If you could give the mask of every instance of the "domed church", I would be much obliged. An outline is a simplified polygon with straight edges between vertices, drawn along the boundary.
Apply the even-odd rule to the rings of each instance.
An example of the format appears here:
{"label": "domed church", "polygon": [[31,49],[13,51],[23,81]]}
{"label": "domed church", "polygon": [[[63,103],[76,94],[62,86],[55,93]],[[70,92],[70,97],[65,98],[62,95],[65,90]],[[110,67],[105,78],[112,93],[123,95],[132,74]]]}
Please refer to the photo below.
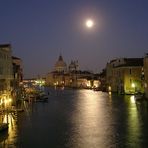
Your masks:
{"label": "domed church", "polygon": [[[60,53],[59,57],[54,66],[54,70],[48,73],[46,77],[46,85],[51,86],[58,87],[56,86],[65,87],[65,86],[68,87],[76,88],[74,87],[81,88],[89,88],[93,86],[94,87],[96,87],[96,81],[91,78],[95,78],[94,77],[93,73],[87,71],[83,71],[79,70],[79,66],[78,61],[74,61],[72,60],[70,64],[67,67],[67,65],[64,61],[62,56]],[[98,80],[97,81],[98,83]]]}
{"label": "domed church", "polygon": [[62,55],[60,55],[57,62],[55,64],[54,68],[56,72],[66,72],[67,68],[67,66],[63,59]]}

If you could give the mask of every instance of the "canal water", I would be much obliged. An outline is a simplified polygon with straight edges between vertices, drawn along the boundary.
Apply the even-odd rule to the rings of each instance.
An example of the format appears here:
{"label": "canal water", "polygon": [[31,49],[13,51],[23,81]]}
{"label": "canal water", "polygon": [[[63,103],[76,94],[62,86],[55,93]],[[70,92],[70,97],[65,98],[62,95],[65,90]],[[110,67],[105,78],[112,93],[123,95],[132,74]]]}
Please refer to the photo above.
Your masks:
{"label": "canal water", "polygon": [[28,105],[27,103],[24,105],[26,108],[25,112],[18,113],[14,116],[8,114],[9,127],[8,132],[0,133],[0,147],[5,148],[146,148],[148,145],[148,102],[144,101],[140,102],[135,102],[134,97],[129,95],[127,96],[109,95],[103,92],[88,90],[74,90],[70,89],[64,90],[58,89],[56,90],[52,89],[48,89],[49,94],[49,98],[48,102],[39,102]]}

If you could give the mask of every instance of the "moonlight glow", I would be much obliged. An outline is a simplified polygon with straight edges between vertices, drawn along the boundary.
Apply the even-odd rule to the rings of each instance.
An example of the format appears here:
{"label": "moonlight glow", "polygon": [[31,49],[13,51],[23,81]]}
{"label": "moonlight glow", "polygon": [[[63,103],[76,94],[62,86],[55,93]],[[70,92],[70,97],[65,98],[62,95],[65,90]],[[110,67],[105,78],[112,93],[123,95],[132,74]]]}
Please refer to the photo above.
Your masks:
{"label": "moonlight glow", "polygon": [[93,20],[90,19],[85,21],[87,22],[85,23],[86,25],[86,27],[91,28],[95,25],[94,24]]}

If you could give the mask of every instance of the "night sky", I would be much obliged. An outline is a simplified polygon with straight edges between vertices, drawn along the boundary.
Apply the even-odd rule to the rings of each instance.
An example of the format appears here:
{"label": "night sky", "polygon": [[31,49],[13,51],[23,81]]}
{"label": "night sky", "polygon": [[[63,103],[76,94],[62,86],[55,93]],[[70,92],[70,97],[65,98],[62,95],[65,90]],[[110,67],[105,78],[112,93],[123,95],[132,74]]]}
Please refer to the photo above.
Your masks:
{"label": "night sky", "polygon": [[[13,51],[13,55],[19,57],[23,60],[24,74],[25,78],[30,78],[39,75],[44,75],[53,70],[53,67],[58,58],[59,54],[61,53],[66,63],[69,64],[71,60],[78,60],[81,70],[90,70],[94,72],[100,72],[105,66],[108,61],[118,57],[143,57],[148,51],[148,0],[0,0],[0,44],[11,43]],[[86,28],[85,21],[88,18],[94,19],[95,26],[90,29]]]}

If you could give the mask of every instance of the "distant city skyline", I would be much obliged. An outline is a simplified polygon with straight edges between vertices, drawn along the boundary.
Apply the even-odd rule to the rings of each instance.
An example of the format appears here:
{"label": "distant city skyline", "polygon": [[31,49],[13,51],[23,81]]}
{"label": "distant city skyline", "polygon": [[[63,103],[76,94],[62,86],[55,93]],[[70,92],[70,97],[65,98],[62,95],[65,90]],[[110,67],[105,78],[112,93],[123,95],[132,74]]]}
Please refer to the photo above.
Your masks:
{"label": "distant city skyline", "polygon": [[[148,18],[147,20],[148,12],[148,0],[138,1],[140,0],[131,1],[127,0],[123,1],[115,0],[111,1],[105,0],[75,0],[77,1],[69,0],[48,0],[40,1],[42,0],[21,1],[15,0],[11,1],[7,0],[2,0],[0,7],[0,19],[1,17],[0,31],[1,35],[0,40],[0,44],[10,43],[12,45],[13,55],[22,59],[24,69],[23,69],[25,78],[31,78],[40,75],[46,75],[48,72],[53,70],[56,61],[61,53],[65,62],[69,64],[73,60],[79,60],[80,69],[85,70],[90,70],[96,72],[101,72],[101,71],[111,59],[125,57],[144,57],[144,54],[148,52]],[[86,20],[92,18],[94,25],[91,29],[86,27]]]}

